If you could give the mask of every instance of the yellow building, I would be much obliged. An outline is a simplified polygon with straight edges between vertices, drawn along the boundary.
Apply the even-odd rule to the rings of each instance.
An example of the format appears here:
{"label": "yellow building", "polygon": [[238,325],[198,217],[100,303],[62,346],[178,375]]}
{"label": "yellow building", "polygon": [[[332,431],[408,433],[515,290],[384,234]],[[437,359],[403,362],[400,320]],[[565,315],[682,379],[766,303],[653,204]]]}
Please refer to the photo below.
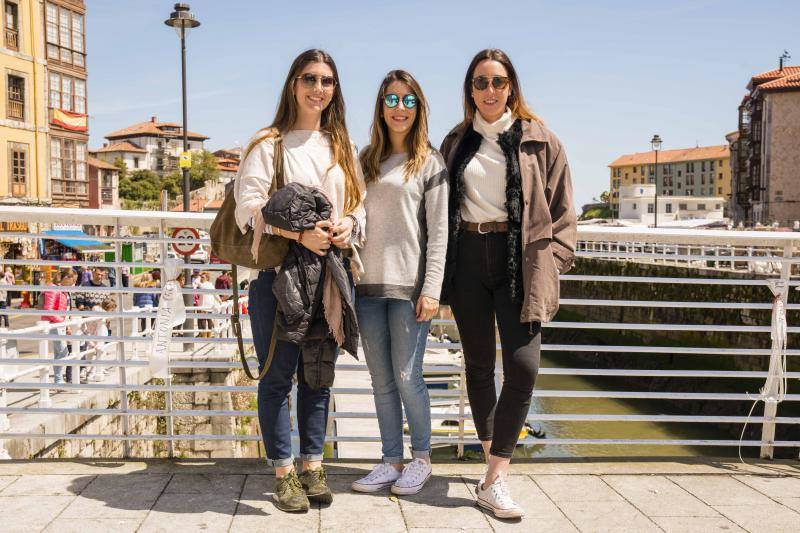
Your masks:
{"label": "yellow building", "polygon": [[[730,151],[727,145],[659,151],[658,155],[657,184],[658,196],[679,196],[722,197],[729,201],[731,193],[731,180]],[[655,160],[654,151],[622,155],[610,164],[610,201],[613,218],[619,217],[620,188],[627,185],[656,183]]]}
{"label": "yellow building", "polygon": [[51,196],[49,187],[48,158],[48,111],[45,99],[46,79],[46,68],[44,44],[43,3],[39,0],[0,0],[3,11],[3,35],[0,44],[0,69],[2,73],[0,107],[0,204],[49,204]]}

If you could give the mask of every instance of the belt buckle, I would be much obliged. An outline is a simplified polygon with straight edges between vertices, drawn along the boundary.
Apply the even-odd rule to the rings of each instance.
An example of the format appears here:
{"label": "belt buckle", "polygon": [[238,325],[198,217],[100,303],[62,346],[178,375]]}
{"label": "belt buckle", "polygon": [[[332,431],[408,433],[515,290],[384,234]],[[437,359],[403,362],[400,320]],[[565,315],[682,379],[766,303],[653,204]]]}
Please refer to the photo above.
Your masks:
{"label": "belt buckle", "polygon": [[477,230],[480,235],[484,235],[489,233],[489,231],[482,231],[481,226],[484,222],[480,222],[479,224],[478,222],[478,230]]}

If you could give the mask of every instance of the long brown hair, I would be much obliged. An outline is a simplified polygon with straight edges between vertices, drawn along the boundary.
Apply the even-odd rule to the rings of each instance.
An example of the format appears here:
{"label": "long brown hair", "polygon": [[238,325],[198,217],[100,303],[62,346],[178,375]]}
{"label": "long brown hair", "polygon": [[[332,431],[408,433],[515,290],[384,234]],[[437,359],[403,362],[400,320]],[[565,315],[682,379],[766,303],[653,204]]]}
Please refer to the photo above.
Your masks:
{"label": "long brown hair", "polygon": [[367,183],[378,180],[380,172],[380,163],[384,161],[389,157],[391,150],[388,127],[383,117],[383,102],[388,86],[396,80],[409,86],[417,98],[417,111],[414,122],[405,139],[409,157],[405,165],[404,174],[407,182],[412,175],[421,170],[429,154],[430,146],[428,134],[428,106],[420,85],[411,74],[403,70],[393,70],[386,75],[379,89],[372,123],[370,144],[365,148],[360,157]]}
{"label": "long brown hair", "polygon": [[310,49],[297,56],[290,67],[283,88],[274,119],[270,126],[259,131],[243,153],[242,162],[255,146],[266,139],[290,131],[298,118],[297,103],[294,89],[296,78],[309,63],[326,63],[331,69],[336,83],[331,101],[322,112],[321,123],[321,131],[327,133],[330,138],[332,155],[332,167],[338,164],[343,170],[345,177],[345,199],[344,214],[349,214],[356,210],[361,203],[362,190],[357,177],[355,158],[346,126],[345,115],[345,105],[337,69],[333,58],[325,51],[318,49]]}
{"label": "long brown hair", "polygon": [[468,67],[463,86],[464,94],[464,124],[472,124],[477,108],[471,95],[474,72],[480,62],[487,60],[493,60],[502,64],[506,68],[511,85],[511,93],[508,100],[509,107],[516,118],[543,123],[541,119],[530,109],[524,99],[516,70],[507,54],[499,49],[485,49],[476,54]]}

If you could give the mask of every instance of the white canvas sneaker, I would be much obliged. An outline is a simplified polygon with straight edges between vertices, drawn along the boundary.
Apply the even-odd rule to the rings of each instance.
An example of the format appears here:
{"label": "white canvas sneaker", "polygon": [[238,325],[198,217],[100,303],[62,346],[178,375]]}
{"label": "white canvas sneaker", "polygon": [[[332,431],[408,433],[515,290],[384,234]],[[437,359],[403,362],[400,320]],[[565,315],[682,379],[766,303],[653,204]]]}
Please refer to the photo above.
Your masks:
{"label": "white canvas sneaker", "polygon": [[418,493],[423,487],[432,474],[432,467],[430,463],[422,459],[416,458],[405,467],[399,479],[392,485],[391,492],[397,495],[410,495]]}
{"label": "white canvas sneaker", "polygon": [[351,486],[352,490],[359,492],[369,493],[376,492],[392,485],[400,478],[401,473],[394,468],[391,464],[381,462],[380,464],[376,465],[368,475],[353,482]]}
{"label": "white canvas sneaker", "polygon": [[476,496],[478,505],[490,511],[498,518],[522,518],[524,515],[524,511],[519,505],[515,503],[511,497],[506,484],[502,476],[499,476],[492,485],[482,488],[484,480],[483,477],[478,483],[476,489]]}

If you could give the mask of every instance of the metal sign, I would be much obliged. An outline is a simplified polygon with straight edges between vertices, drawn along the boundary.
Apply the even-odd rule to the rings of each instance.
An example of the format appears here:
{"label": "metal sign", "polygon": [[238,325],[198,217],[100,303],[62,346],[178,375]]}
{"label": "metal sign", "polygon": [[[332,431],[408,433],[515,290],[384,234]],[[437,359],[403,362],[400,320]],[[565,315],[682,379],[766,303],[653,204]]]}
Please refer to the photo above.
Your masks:
{"label": "metal sign", "polygon": [[[199,249],[199,243],[184,242],[178,243],[172,243],[173,249],[177,254],[187,256],[192,254]],[[193,228],[176,228],[172,234],[172,238],[181,239],[199,239],[199,234],[197,230]]]}
{"label": "metal sign", "polygon": [[184,168],[191,168],[192,162],[191,152],[187,151],[185,152],[181,152],[179,158],[179,167],[183,169]]}

